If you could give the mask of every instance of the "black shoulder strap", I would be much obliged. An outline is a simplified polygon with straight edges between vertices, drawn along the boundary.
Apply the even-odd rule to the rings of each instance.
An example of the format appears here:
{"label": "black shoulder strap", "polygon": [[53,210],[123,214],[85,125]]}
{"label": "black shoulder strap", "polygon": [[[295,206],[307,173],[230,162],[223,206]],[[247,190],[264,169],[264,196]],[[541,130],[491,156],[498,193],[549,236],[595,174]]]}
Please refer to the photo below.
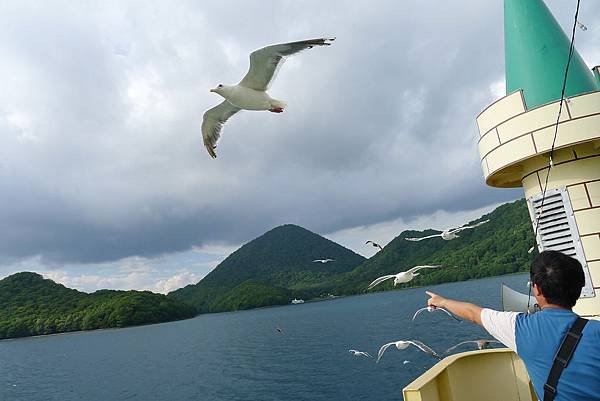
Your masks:
{"label": "black shoulder strap", "polygon": [[545,385],[544,386],[544,401],[552,401],[556,395],[556,387],[563,370],[566,368],[581,338],[583,329],[589,320],[580,317],[579,316],[567,333],[562,342],[555,357]]}

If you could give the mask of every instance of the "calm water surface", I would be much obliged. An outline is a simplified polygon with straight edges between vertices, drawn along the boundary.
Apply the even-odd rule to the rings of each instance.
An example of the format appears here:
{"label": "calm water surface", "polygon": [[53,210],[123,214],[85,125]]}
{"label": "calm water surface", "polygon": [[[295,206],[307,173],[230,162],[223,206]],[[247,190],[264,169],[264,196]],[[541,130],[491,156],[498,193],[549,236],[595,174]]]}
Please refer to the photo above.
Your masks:
{"label": "calm water surface", "polygon": [[[343,298],[327,301],[249,311],[204,315],[184,321],[140,327],[4,341],[0,341],[0,400],[253,400],[402,400],[401,389],[436,361],[411,348],[403,351],[389,349],[378,365],[372,359],[353,357],[347,352],[351,348],[367,351],[375,356],[381,344],[401,339],[419,339],[440,352],[462,340],[488,337],[483,330],[473,324],[456,322],[442,313],[422,314],[413,325],[411,318],[416,309],[424,306],[427,298],[422,288]],[[442,295],[468,300],[497,309],[500,304],[500,284],[504,282],[516,290],[526,292],[527,275],[516,275],[428,287]],[[284,334],[277,333],[275,327],[282,327]],[[413,362],[404,366],[404,359]]]}

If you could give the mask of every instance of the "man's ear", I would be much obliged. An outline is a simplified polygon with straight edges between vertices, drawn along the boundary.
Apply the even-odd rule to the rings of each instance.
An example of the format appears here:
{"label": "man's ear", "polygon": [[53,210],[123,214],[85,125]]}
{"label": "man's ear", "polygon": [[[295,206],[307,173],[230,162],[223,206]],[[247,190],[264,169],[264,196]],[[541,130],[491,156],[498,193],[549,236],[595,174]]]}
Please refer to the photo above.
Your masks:
{"label": "man's ear", "polygon": [[542,295],[542,293],[537,284],[532,284],[533,295],[537,297]]}

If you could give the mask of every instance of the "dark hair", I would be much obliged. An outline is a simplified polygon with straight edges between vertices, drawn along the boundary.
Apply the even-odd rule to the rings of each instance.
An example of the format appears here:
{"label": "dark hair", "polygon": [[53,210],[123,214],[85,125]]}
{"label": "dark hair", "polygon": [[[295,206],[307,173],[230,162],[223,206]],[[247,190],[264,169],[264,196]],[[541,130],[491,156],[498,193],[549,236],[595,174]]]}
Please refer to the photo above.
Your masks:
{"label": "dark hair", "polygon": [[560,252],[556,251],[543,251],[537,256],[533,262],[530,274],[532,285],[536,284],[548,303],[558,305],[567,308],[572,308],[580,296],[582,287],[586,284],[583,270],[579,261]]}

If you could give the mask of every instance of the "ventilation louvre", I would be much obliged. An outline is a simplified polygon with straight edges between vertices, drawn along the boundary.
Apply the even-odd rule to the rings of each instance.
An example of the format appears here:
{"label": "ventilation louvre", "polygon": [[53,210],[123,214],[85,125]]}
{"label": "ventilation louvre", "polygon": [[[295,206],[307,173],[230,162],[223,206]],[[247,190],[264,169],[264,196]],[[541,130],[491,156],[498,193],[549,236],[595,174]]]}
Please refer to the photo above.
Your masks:
{"label": "ventilation louvre", "polygon": [[555,189],[547,190],[543,206],[543,211],[541,210],[542,202],[542,193],[531,197],[527,200],[531,219],[533,223],[534,233],[537,218],[539,217],[539,227],[537,231],[537,239],[539,251],[550,250],[558,251],[575,258],[581,263],[584,271],[585,279],[585,284],[581,294],[581,298],[595,297],[595,293],[591,280],[587,264],[581,243],[569,196],[565,187],[561,187]]}

